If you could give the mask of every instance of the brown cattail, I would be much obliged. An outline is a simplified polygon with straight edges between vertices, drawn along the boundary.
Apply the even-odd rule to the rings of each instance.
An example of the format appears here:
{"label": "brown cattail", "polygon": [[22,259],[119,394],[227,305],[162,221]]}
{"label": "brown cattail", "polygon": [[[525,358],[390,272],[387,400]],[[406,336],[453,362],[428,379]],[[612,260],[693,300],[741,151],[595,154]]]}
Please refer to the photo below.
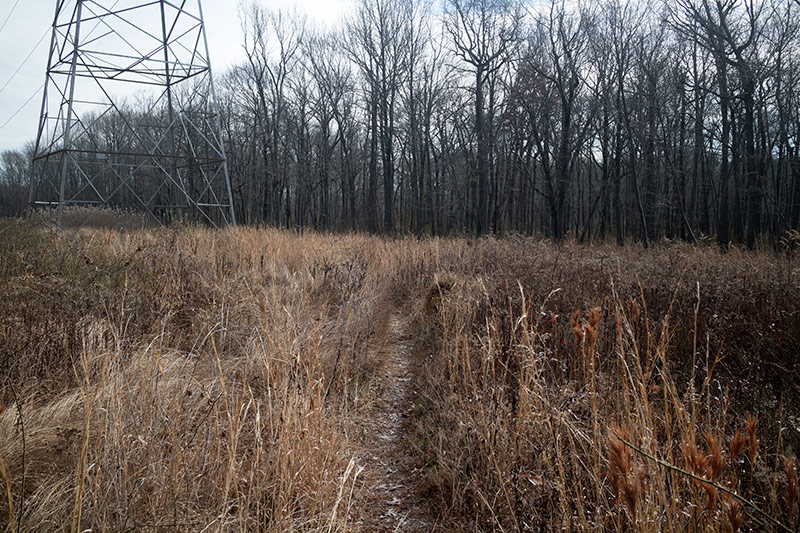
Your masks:
{"label": "brown cattail", "polygon": [[716,483],[720,479],[724,468],[726,464],[726,460],[720,445],[719,439],[709,433],[705,433],[704,438],[708,447],[707,461],[709,478]]}
{"label": "brown cattail", "polygon": [[633,298],[629,298],[627,305],[628,310],[631,320],[634,324],[637,323],[640,315],[640,308],[637,302]]}
{"label": "brown cattail", "polygon": [[741,432],[737,429],[734,437],[731,442],[730,447],[730,456],[732,461],[734,460],[744,451],[748,441],[747,437],[741,434]]}
{"label": "brown cattail", "polygon": [[796,461],[794,458],[784,457],[784,467],[787,480],[787,485],[783,497],[786,504],[789,510],[790,516],[794,517],[798,506],[800,502],[798,490],[798,476],[796,466]]}

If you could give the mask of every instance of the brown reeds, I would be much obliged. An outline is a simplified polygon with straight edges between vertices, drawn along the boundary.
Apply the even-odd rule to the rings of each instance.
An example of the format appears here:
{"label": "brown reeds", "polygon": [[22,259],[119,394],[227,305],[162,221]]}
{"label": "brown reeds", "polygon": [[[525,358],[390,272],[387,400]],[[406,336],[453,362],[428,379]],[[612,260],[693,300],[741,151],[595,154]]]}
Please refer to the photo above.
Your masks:
{"label": "brown reeds", "polygon": [[[797,406],[798,395],[786,392],[785,375],[768,370],[767,359],[797,370],[799,361],[775,338],[796,335],[767,322],[769,316],[781,317],[783,328],[792,328],[790,295],[798,288],[786,286],[780,261],[734,251],[723,259],[716,252],[683,248],[640,250],[569,248],[569,254],[543,243],[515,244],[486,240],[474,252],[452,247],[460,260],[442,265],[458,284],[433,309],[423,308],[417,324],[424,330],[435,329],[437,341],[419,346],[422,353],[432,353],[428,378],[424,393],[429,408],[418,416],[415,427],[429,461],[428,482],[449,518],[447,529],[468,530],[457,517],[467,515],[477,530],[555,529],[582,530],[599,528],[624,531],[738,530],[748,524],[782,530],[789,522],[788,510],[760,503],[773,500],[772,485],[778,474],[761,459],[768,438],[771,454],[788,449],[787,437],[777,438],[780,427],[776,419],[751,416],[741,427],[735,412],[759,411],[784,394],[784,401]],[[746,273],[757,263],[770,274],[758,281]],[[771,326],[775,337],[753,336]],[[508,290],[508,279],[518,280],[516,292]],[[750,296],[731,293],[731,284]]]}
{"label": "brown reeds", "polygon": [[[86,228],[71,239],[6,221],[0,235],[1,314],[0,469],[5,487],[0,513],[12,530],[21,522],[27,530],[359,531],[366,523],[353,503],[362,489],[356,437],[377,396],[381,346],[393,313],[412,314],[417,394],[405,424],[408,444],[419,455],[419,488],[434,511],[433,528],[442,531],[542,530],[701,531],[796,527],[798,514],[796,463],[773,458],[796,455],[799,436],[781,429],[800,403],[792,378],[799,371],[800,289],[788,281],[785,258],[731,249],[726,252],[673,245],[647,249],[558,245],[527,239],[383,239],[360,235],[318,235],[242,228],[235,232],[181,227],[119,231]],[[24,466],[19,419],[26,425]]]}

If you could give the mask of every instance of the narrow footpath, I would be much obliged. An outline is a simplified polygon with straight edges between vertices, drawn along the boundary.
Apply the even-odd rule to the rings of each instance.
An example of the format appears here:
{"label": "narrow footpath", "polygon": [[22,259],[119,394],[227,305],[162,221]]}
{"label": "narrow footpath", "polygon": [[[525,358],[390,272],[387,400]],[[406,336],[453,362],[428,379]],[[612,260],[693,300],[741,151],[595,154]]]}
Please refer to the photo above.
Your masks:
{"label": "narrow footpath", "polygon": [[406,426],[406,420],[413,407],[415,392],[415,378],[412,365],[412,341],[406,330],[405,320],[396,313],[391,317],[382,352],[384,364],[380,373],[380,396],[368,418],[364,423],[360,435],[361,453],[357,458],[359,466],[364,469],[361,475],[363,481],[358,498],[356,522],[360,522],[362,531],[389,532],[428,532],[432,526],[425,516],[427,507],[419,495],[420,463],[411,444]]}

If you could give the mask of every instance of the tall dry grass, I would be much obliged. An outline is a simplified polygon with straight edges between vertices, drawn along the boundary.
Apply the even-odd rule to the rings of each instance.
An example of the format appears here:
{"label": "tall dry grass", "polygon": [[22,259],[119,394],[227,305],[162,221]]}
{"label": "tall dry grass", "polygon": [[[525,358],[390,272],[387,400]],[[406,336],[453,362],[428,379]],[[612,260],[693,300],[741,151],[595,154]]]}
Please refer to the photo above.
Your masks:
{"label": "tall dry grass", "polygon": [[676,245],[651,249],[557,245],[526,239],[385,239],[360,235],[306,235],[274,230],[213,231],[197,228],[114,230],[87,227],[72,238],[6,221],[0,223],[0,479],[0,512],[10,531],[157,530],[198,531],[363,531],[361,452],[361,422],[379,396],[382,345],[393,313],[412,315],[416,398],[406,423],[407,437],[418,453],[433,528],[444,531],[609,530],[663,531],[798,528],[796,462],[800,437],[798,374],[800,370],[800,275],[791,258],[732,250],[727,252]]}
{"label": "tall dry grass", "polygon": [[593,530],[677,531],[798,530],[795,458],[800,444],[800,379],[800,314],[800,278],[785,257],[667,245],[655,249],[563,246],[519,240],[446,243],[448,261],[433,273],[429,293],[417,316],[419,362],[429,378],[417,403],[414,434],[428,465],[427,488],[445,522],[444,530],[475,531]]}
{"label": "tall dry grass", "polygon": [[347,531],[358,527],[358,518],[348,508],[357,475],[352,438],[354,417],[376,392],[370,381],[380,364],[369,347],[380,339],[392,309],[385,302],[378,258],[383,246],[368,237],[303,236],[270,230],[212,231],[192,228],[122,232],[97,229],[80,230],[75,241],[8,221],[2,225],[0,362],[3,376],[0,448],[5,505],[0,505],[3,519],[13,531],[101,530],[268,531],[314,530]]}

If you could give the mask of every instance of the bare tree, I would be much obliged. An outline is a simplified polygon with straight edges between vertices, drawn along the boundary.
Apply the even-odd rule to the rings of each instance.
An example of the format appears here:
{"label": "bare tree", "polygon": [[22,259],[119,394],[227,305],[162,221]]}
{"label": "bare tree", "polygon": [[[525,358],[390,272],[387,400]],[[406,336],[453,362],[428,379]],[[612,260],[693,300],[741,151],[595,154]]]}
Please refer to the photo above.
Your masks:
{"label": "bare tree", "polygon": [[266,183],[262,202],[264,219],[274,223],[281,223],[281,206],[287,205],[286,171],[281,129],[284,125],[286,110],[286,92],[287,78],[300,61],[300,45],[304,36],[305,17],[296,12],[270,11],[260,4],[253,3],[241,8],[240,15],[247,61],[247,72],[256,94],[261,110],[260,125],[262,132],[262,154],[266,168]]}
{"label": "bare tree", "polygon": [[542,157],[543,171],[546,177],[545,184],[550,213],[552,235],[558,240],[565,235],[565,207],[571,179],[575,169],[576,156],[585,141],[590,121],[585,121],[583,126],[577,122],[578,108],[582,89],[585,85],[583,78],[586,57],[587,35],[585,28],[587,19],[584,12],[568,13],[563,3],[553,2],[547,14],[538,17],[530,46],[525,59],[532,73],[543,78],[558,110],[555,122],[549,124],[551,131],[542,131],[539,124],[533,123],[532,129]]}
{"label": "bare tree", "polygon": [[[320,110],[320,126],[327,121],[329,111],[331,120],[335,123],[335,141],[331,144],[326,144],[326,157],[329,161],[337,144],[341,151],[342,165],[342,213],[346,217],[345,225],[351,229],[356,229],[356,193],[355,182],[356,164],[354,160],[356,122],[354,115],[354,84],[353,75],[346,57],[338,51],[336,45],[337,35],[316,33],[304,42],[306,61],[310,68],[318,93],[318,106]],[[326,137],[331,127],[329,123],[323,127]],[[323,167],[325,177],[330,163],[326,161]]]}
{"label": "bare tree", "polygon": [[468,67],[474,77],[474,126],[477,148],[477,171],[478,185],[477,224],[476,229],[478,234],[485,234],[489,232],[489,179],[490,138],[487,131],[489,127],[486,122],[486,85],[489,77],[510,60],[519,39],[521,12],[518,4],[505,0],[449,0],[446,6],[445,27],[452,40],[453,51]]}
{"label": "bare tree", "polygon": [[[761,174],[759,170],[759,158],[756,152],[755,99],[759,73],[755,55],[762,32],[766,3],[756,0],[680,0],[676,3],[680,10],[674,14],[672,20],[678,30],[694,39],[713,54],[717,61],[721,111],[722,117],[727,117],[730,100],[727,66],[732,67],[737,72],[739,85],[738,96],[743,109],[741,136],[744,153],[744,171],[747,189],[747,245],[753,248],[757,236],[761,231],[761,213],[762,193]],[[722,176],[722,201],[727,202],[727,176]],[[721,238],[727,235],[727,219],[723,219]],[[728,135],[723,131],[723,143]],[[724,171],[727,174],[727,161]]]}
{"label": "bare tree", "polygon": [[403,30],[407,23],[406,12],[395,2],[387,0],[362,0],[353,16],[347,21],[347,51],[366,79],[371,121],[370,176],[371,180],[370,203],[374,197],[374,178],[377,172],[376,151],[379,144],[384,196],[384,231],[394,231],[394,189],[395,157],[394,150],[396,111],[398,92],[407,68],[405,51],[407,47],[406,34]]}
{"label": "bare tree", "polygon": [[[247,222],[296,227],[445,234],[451,232],[545,232],[559,239],[574,233],[581,241],[615,237],[618,243],[715,234],[719,243],[744,242],[752,246],[767,234],[776,245],[782,231],[799,228],[800,213],[800,51],[796,37],[800,22],[800,2],[773,0],[680,0],[655,4],[639,0],[610,0],[580,5],[563,0],[529,3],[527,12],[514,0],[360,0],[341,25],[325,32],[310,29],[301,15],[269,10],[251,0],[241,6],[245,59],[221,78],[221,116],[236,209]],[[93,144],[131,151],[149,149],[161,132],[146,123],[134,134],[102,116],[86,116]],[[168,206],[176,194],[142,169],[138,188],[115,195],[120,206],[135,206],[143,193]],[[127,164],[123,156],[105,166],[93,185],[106,193],[114,187],[114,170]],[[9,155],[0,163],[4,192],[24,175]],[[133,124],[156,102],[136,97],[125,111]],[[202,187],[200,169],[189,166],[179,174],[186,191]],[[79,171],[67,178],[79,182]]]}

